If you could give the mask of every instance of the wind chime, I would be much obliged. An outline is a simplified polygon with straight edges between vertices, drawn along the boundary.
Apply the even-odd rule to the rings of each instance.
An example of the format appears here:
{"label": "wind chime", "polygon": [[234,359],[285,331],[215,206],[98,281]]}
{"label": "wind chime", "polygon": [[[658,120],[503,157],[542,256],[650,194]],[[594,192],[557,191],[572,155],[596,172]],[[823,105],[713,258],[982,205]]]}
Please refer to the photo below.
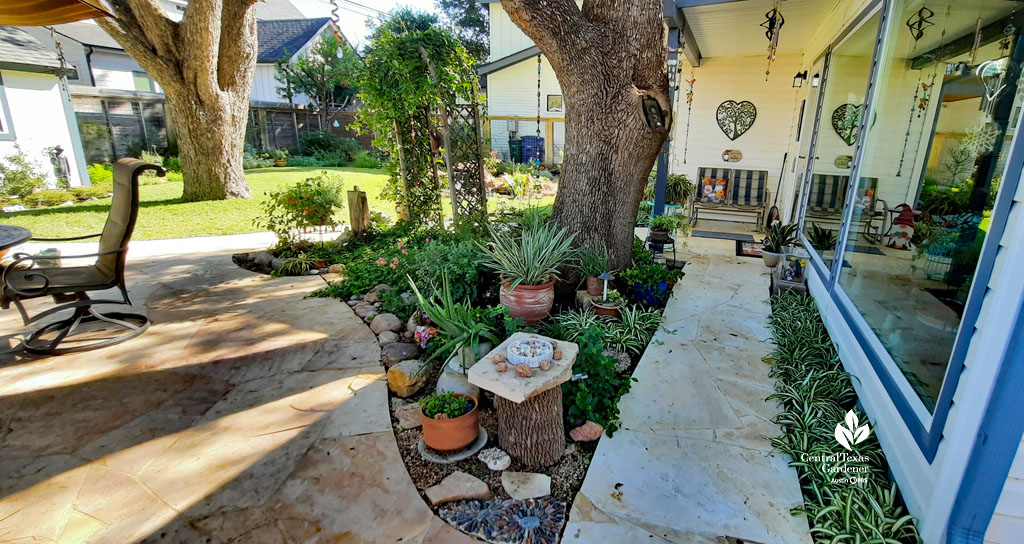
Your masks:
{"label": "wind chime", "polygon": [[780,33],[785,21],[779,9],[780,0],[774,0],[772,9],[765,13],[766,19],[760,26],[766,29],[765,34],[769,42],[767,59],[768,63],[766,70],[766,82],[769,78],[771,65],[776,55],[778,47]]}
{"label": "wind chime", "polygon": [[[905,133],[905,138],[896,175],[899,178],[902,174],[902,169],[905,159],[915,117],[920,117],[923,111],[927,109],[931,88],[934,84],[934,72],[931,85],[922,82],[921,70],[919,71],[909,113],[908,123]],[[924,37],[926,29],[935,25],[930,19],[936,14],[925,6],[923,6],[905,22],[914,40],[911,58],[915,57],[919,41]]]}
{"label": "wind chime", "polygon": [[339,7],[336,0],[329,0],[331,7],[331,22],[334,35],[339,43],[339,48],[338,53],[340,58],[342,51],[341,46],[343,38],[340,29],[340,22]]}
{"label": "wind chime", "polygon": [[690,74],[690,79],[686,80],[688,87],[686,92],[687,112],[687,118],[685,135],[684,140],[683,162],[685,165],[687,161],[688,141],[692,117],[692,108],[694,93],[694,84],[696,80],[694,76],[694,71],[691,65]]}
{"label": "wind chime", "polygon": [[535,165],[539,167],[541,163],[542,144],[541,141],[541,109],[542,105],[541,82],[542,58],[541,54],[538,52],[537,59],[537,103],[536,136],[536,152],[534,158]]}

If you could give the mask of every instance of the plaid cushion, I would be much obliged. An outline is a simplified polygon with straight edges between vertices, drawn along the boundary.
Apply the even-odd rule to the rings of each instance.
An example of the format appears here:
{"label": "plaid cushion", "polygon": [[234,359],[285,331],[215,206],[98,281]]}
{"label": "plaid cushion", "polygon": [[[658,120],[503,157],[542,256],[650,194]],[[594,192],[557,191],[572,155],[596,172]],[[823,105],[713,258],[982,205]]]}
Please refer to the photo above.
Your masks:
{"label": "plaid cushion", "polygon": [[734,173],[728,201],[733,204],[752,206],[763,206],[764,204],[768,172],[766,171],[744,170],[734,170]]}
{"label": "plaid cushion", "polygon": [[809,189],[808,210],[834,212],[842,209],[845,193],[849,180],[849,176],[841,175],[830,175],[814,174]]}

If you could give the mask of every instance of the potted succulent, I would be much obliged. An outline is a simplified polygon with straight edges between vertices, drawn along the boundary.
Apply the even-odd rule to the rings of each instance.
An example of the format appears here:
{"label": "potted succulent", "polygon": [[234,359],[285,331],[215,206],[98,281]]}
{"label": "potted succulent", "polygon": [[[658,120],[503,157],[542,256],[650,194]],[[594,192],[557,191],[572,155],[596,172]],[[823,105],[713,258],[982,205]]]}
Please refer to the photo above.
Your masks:
{"label": "potted succulent", "polygon": [[274,167],[283,167],[287,166],[287,158],[289,154],[287,150],[279,149],[274,149],[269,151],[269,157],[274,160]]}
{"label": "potted succulent", "polygon": [[625,301],[619,291],[613,289],[608,291],[602,299],[593,301],[595,315],[606,315],[614,317],[618,317],[620,314],[619,310],[623,305]]}
{"label": "potted succulent", "polygon": [[440,451],[452,451],[461,449],[471,444],[477,437],[479,431],[478,414],[478,403],[476,398],[462,393],[443,392],[430,395],[420,401],[420,410],[423,440],[428,447]]}
{"label": "potted succulent", "polygon": [[776,222],[762,231],[764,235],[762,240],[763,248],[762,255],[765,265],[770,268],[776,266],[780,260],[785,247],[795,244],[799,242],[797,235],[798,229],[798,225],[794,224],[789,224],[783,225]]}
{"label": "potted succulent", "polygon": [[642,303],[653,306],[661,306],[667,298],[669,291],[684,274],[681,270],[673,269],[671,270],[662,265],[656,264],[634,266],[622,272],[619,279],[634,287],[636,300]]}
{"label": "potted succulent", "polygon": [[811,224],[811,230],[808,234],[807,238],[810,245],[818,251],[823,260],[830,261],[835,258],[835,252],[838,242],[837,233],[816,224]]}
{"label": "potted succulent", "polygon": [[572,246],[575,236],[551,224],[544,224],[538,221],[525,226],[519,235],[513,235],[503,229],[490,228],[491,239],[489,243],[479,245],[484,257],[481,264],[497,271],[501,278],[499,297],[501,305],[509,309],[511,318],[523,318],[527,325],[534,325],[547,316],[554,302],[554,284],[558,274],[558,268],[575,256],[576,251]]}
{"label": "potted succulent", "polygon": [[598,277],[609,269],[608,265],[609,261],[609,255],[606,247],[602,245],[587,247],[580,251],[579,258],[579,268],[586,279],[586,290],[588,295],[593,296],[601,296],[603,289],[601,281]]}
{"label": "potted succulent", "polygon": [[447,274],[442,274],[443,283],[439,300],[425,298],[412,279],[407,276],[410,285],[417,299],[419,307],[434,325],[440,334],[447,338],[447,342],[423,362],[425,364],[437,357],[448,353],[457,352],[459,356],[463,374],[476,363],[482,350],[485,355],[489,348],[481,349],[489,342],[493,345],[499,343],[491,326],[486,322],[478,320],[474,310],[468,301],[453,301]]}
{"label": "potted succulent", "polygon": [[676,216],[666,215],[661,215],[653,217],[649,220],[648,225],[650,229],[650,242],[655,243],[662,244],[670,242],[670,232],[675,230],[678,224],[678,220]]}

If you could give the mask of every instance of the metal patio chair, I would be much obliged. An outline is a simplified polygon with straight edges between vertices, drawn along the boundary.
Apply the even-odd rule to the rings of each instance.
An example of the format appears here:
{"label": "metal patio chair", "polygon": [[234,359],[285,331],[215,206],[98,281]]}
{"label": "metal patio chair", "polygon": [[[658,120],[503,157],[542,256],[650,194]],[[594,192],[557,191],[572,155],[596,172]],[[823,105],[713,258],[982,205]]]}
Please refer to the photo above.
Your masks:
{"label": "metal patio chair", "polygon": [[[32,238],[41,241],[71,241],[99,237],[99,251],[92,254],[61,256],[61,260],[98,257],[94,265],[71,267],[22,267],[53,256],[17,254],[16,259],[2,272],[3,288],[0,304],[4,309],[14,302],[26,326],[63,310],[74,310],[70,317],[43,326],[29,334],[23,341],[23,348],[31,353],[52,355],[96,349],[120,343],[142,334],[150,324],[148,317],[141,314],[99,311],[93,306],[115,304],[131,305],[124,277],[127,247],[136,223],[139,206],[139,177],[144,171],[155,170],[160,175],[165,175],[164,168],[136,159],[121,159],[114,165],[112,203],[102,233],[68,238]],[[125,333],[112,337],[61,347],[62,343],[72,340],[83,324],[100,322],[126,329]],[[54,297],[55,306],[30,317],[21,301],[44,296]],[[122,299],[93,299],[87,294],[91,291],[103,291],[118,287]],[[56,335],[49,339],[43,336],[52,333]]]}

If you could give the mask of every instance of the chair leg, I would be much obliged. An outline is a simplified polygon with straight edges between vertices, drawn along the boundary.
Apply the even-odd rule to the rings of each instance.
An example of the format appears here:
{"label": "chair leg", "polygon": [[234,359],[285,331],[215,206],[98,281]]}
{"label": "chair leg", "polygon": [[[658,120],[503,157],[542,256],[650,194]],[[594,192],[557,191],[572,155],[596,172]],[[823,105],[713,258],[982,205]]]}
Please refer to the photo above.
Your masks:
{"label": "chair leg", "polygon": [[[51,355],[79,352],[102,348],[121,343],[140,335],[148,329],[150,321],[146,315],[117,312],[102,313],[88,305],[75,308],[73,315],[66,319],[43,326],[30,334],[22,343],[23,349],[29,353]],[[127,331],[122,334],[92,342],[80,343],[67,347],[59,347],[62,343],[72,338],[82,325],[97,322],[109,323]],[[42,336],[54,332],[58,333],[51,341]]]}

